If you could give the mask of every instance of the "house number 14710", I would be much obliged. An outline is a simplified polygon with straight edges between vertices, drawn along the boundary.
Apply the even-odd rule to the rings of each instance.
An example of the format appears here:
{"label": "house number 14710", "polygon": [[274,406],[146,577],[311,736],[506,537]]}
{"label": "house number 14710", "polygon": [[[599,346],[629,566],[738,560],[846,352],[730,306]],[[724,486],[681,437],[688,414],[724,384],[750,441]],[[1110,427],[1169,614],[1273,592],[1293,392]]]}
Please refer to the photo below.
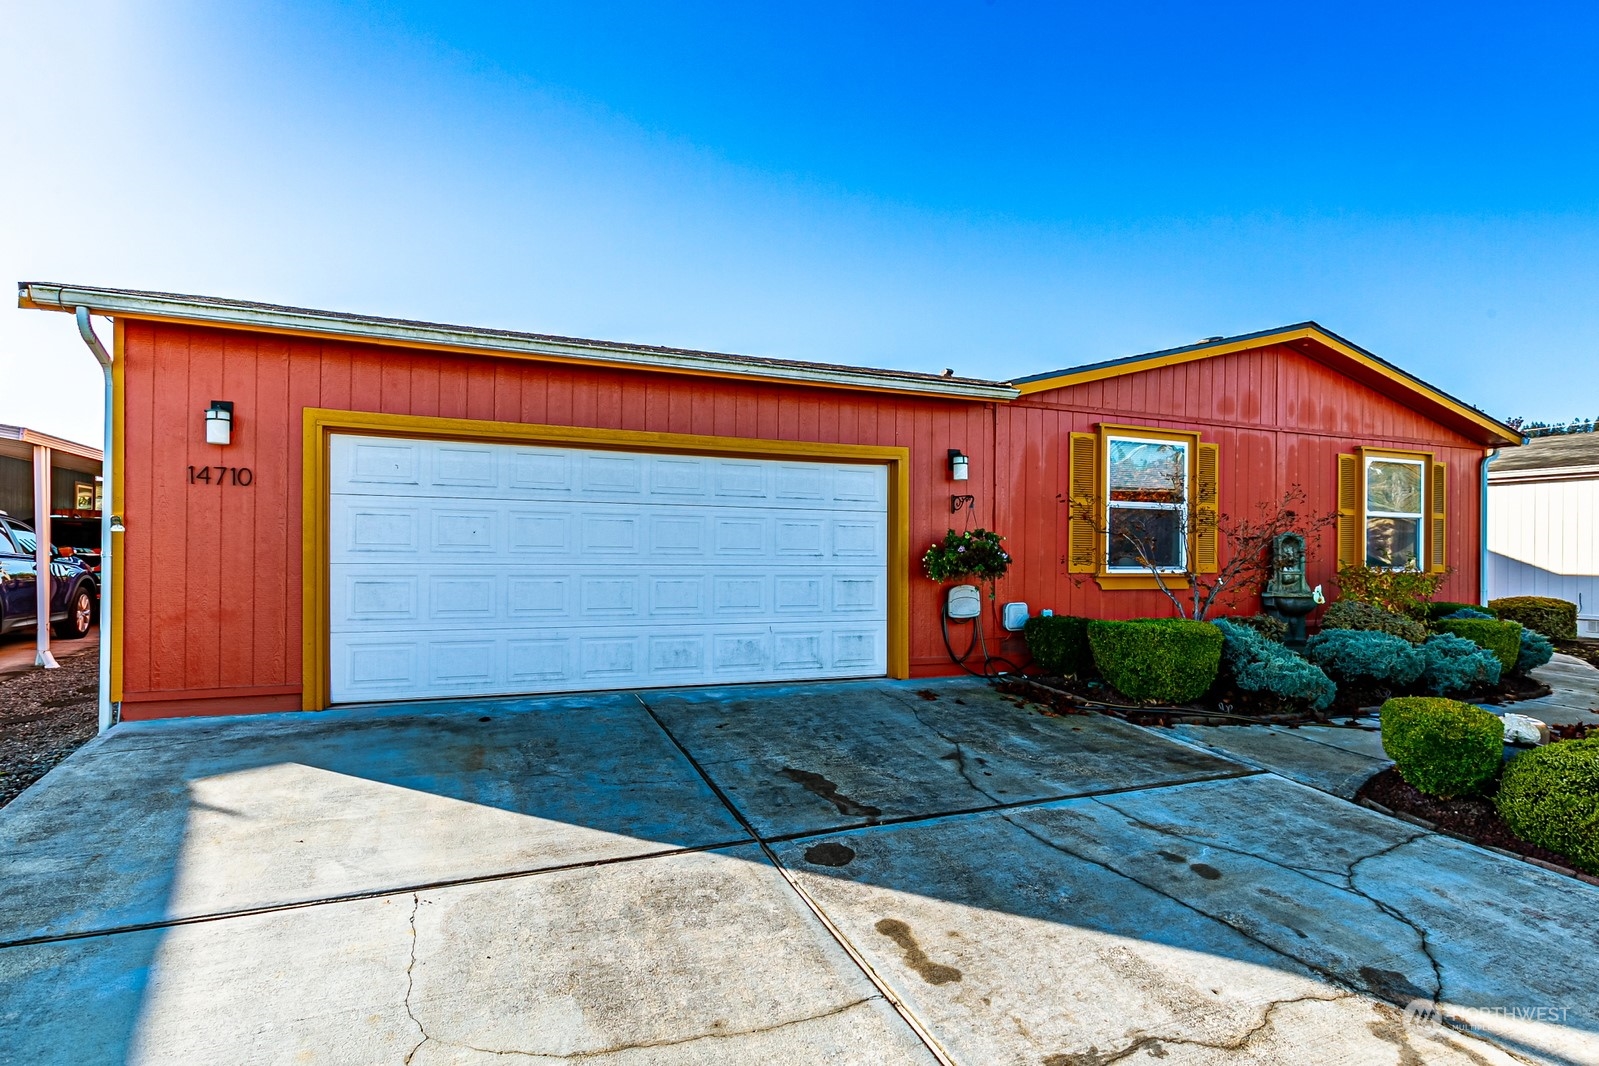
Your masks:
{"label": "house number 14710", "polygon": [[229,485],[248,487],[254,481],[252,468],[219,466],[192,466],[188,466],[188,480],[190,484],[202,483],[220,486]]}

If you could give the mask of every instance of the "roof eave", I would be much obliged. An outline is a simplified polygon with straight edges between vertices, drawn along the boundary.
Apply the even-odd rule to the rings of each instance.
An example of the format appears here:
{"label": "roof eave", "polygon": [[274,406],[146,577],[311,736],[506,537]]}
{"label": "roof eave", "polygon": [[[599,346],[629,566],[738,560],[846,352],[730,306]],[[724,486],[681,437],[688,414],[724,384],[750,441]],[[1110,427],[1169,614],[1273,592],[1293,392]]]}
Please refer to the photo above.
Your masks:
{"label": "roof eave", "polygon": [[1524,442],[1519,432],[1312,322],[1184,347],[1114,360],[1013,381],[1023,396],[1148,370],[1275,345],[1309,341],[1401,387],[1407,394],[1429,406],[1428,416],[1441,423],[1465,430],[1467,435],[1485,446],[1516,447]]}
{"label": "roof eave", "polygon": [[954,399],[1007,402],[1021,395],[1010,384],[967,379],[945,380],[840,366],[751,362],[724,355],[674,350],[647,350],[573,338],[553,338],[430,323],[413,323],[369,316],[334,314],[307,309],[263,306],[227,300],[44,283],[20,283],[18,301],[19,307],[70,312],[83,305],[94,314],[390,345],[616,367]]}

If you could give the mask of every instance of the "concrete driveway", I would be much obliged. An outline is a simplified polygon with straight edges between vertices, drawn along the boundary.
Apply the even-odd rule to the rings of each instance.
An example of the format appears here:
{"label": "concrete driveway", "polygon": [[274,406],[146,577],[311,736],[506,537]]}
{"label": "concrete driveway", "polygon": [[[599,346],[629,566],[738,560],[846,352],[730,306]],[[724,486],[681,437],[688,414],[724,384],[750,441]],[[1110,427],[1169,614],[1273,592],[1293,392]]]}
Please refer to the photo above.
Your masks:
{"label": "concrete driveway", "polygon": [[1103,717],[1046,717],[972,681],[850,683],[487,701],[124,725],[78,752],[0,815],[0,1063],[759,1063],[1345,1063],[1599,1062],[1599,890],[1433,834],[1180,741]]}

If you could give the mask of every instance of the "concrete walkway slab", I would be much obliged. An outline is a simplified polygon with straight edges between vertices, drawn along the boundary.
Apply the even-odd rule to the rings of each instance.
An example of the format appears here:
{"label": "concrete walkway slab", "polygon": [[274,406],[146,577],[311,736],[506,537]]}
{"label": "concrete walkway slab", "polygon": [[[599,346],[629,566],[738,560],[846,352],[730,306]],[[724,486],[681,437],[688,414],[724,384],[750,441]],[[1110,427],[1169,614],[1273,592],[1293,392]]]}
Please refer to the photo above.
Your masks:
{"label": "concrete walkway slab", "polygon": [[827,686],[756,686],[642,694],[655,714],[763,837],[822,831],[847,826],[1234,774],[1245,770],[1235,762],[1164,741],[1154,743],[1144,730],[1104,716],[1046,717],[974,679],[909,682],[876,681]]}
{"label": "concrete walkway slab", "polygon": [[6,809],[0,821],[0,854],[6,855],[5,892],[0,898],[0,942],[129,926],[741,841],[749,837],[631,694],[489,702],[123,725],[77,752]]}
{"label": "concrete walkway slab", "polygon": [[[65,1047],[76,1064],[211,1062],[459,1063],[463,1062],[746,1063],[760,1062],[932,1063],[927,1049],[756,848],[743,847],[390,896],[0,951],[0,1025],[8,1036],[0,1061],[58,1062]],[[67,987],[77,992],[40,1015],[28,988]]]}
{"label": "concrete walkway slab", "polygon": [[1167,728],[1151,728],[1156,736],[1172,735],[1206,750],[1256,768],[1269,770],[1300,783],[1351,800],[1368,778],[1393,764],[1383,751],[1379,733],[1338,727],[1214,726],[1180,725]]}
{"label": "concrete walkway slab", "polygon": [[[1396,822],[1279,778],[1261,776],[1052,803],[907,825],[875,827],[778,845],[778,855],[843,934],[961,1061],[1087,1063],[1148,1056],[1186,1062],[1510,1062],[1506,1048],[1540,1061],[1586,1062],[1599,1055],[1599,998],[1590,979],[1592,944],[1579,883]],[[1406,1024],[1402,1006],[1440,992],[1447,1015],[1470,1020],[1472,1033]],[[1490,890],[1524,902],[1550,918],[1540,926],[1482,914]],[[1499,1012],[1551,1005],[1566,1008],[1563,1024],[1514,1019]],[[1431,869],[1444,854],[1460,873],[1434,884]]]}
{"label": "concrete walkway slab", "polygon": [[1551,662],[1532,671],[1531,676],[1550,685],[1554,692],[1549,696],[1510,705],[1507,709],[1534,717],[1552,724],[1599,723],[1599,669],[1583,659],[1557,652]]}

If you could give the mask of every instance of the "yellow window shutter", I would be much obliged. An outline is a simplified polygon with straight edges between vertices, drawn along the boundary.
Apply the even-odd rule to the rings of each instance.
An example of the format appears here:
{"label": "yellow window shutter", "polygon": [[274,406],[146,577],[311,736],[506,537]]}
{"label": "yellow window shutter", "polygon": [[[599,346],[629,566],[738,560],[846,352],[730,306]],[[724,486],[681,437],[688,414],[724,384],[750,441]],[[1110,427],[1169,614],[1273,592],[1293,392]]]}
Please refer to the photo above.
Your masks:
{"label": "yellow window shutter", "polygon": [[1217,444],[1199,443],[1197,451],[1197,463],[1194,512],[1196,525],[1194,537],[1195,568],[1198,573],[1207,574],[1216,573],[1218,568],[1219,476],[1219,449]]}
{"label": "yellow window shutter", "polygon": [[1447,464],[1435,461],[1431,467],[1430,504],[1430,526],[1428,534],[1428,551],[1430,559],[1430,570],[1436,573],[1443,572],[1446,568],[1447,557],[1446,526],[1447,494]]}
{"label": "yellow window shutter", "polygon": [[1338,459],[1337,504],[1337,551],[1339,568],[1363,563],[1361,519],[1361,462],[1359,454],[1339,454]]}
{"label": "yellow window shutter", "polygon": [[1070,438],[1070,469],[1068,535],[1068,571],[1072,573],[1094,573],[1098,564],[1100,537],[1097,527],[1097,517],[1101,512],[1098,497],[1098,436],[1092,433],[1071,433]]}

